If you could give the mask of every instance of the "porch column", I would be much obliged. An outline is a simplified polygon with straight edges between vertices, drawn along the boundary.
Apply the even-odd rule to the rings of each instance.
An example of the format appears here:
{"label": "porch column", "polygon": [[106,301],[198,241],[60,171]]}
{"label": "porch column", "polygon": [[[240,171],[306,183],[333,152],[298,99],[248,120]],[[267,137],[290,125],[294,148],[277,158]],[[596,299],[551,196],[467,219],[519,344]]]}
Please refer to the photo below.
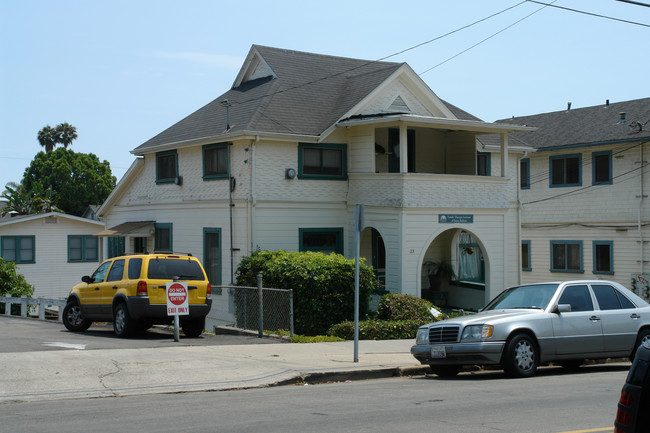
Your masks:
{"label": "porch column", "polygon": [[402,122],[399,127],[399,147],[400,169],[400,173],[408,173],[408,134],[407,125]]}
{"label": "porch column", "polygon": [[501,149],[501,177],[508,177],[508,133],[500,133],[501,141],[500,139]]}

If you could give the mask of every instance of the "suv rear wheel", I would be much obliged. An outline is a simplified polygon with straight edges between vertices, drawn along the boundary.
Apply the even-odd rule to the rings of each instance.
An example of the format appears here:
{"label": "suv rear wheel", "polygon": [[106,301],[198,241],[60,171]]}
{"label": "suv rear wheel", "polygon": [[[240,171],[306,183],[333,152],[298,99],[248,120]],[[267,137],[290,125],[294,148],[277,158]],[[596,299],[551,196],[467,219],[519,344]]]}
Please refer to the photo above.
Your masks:
{"label": "suv rear wheel", "polygon": [[203,332],[205,328],[205,317],[200,319],[194,319],[183,321],[181,324],[183,332],[186,337],[193,338],[200,336]]}
{"label": "suv rear wheel", "polygon": [[136,325],[135,321],[129,316],[128,309],[124,303],[120,303],[115,306],[114,312],[114,316],[113,325],[115,334],[119,337],[124,338],[129,337],[134,332]]}
{"label": "suv rear wheel", "polygon": [[81,332],[86,330],[92,325],[92,321],[83,317],[79,304],[75,301],[69,301],[64,308],[62,316],[62,320],[64,325],[69,331],[76,332]]}

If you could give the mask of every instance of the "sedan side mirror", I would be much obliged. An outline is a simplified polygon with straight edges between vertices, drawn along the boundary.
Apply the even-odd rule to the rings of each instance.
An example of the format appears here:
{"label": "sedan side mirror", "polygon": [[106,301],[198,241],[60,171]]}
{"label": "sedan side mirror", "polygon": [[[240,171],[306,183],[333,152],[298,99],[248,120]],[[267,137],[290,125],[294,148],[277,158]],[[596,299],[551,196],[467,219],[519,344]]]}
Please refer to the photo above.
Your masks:
{"label": "sedan side mirror", "polygon": [[86,275],[81,278],[81,281],[86,283],[89,284],[93,282],[91,277]]}
{"label": "sedan side mirror", "polygon": [[558,304],[554,311],[556,313],[563,313],[570,312],[571,310],[571,305],[569,304]]}

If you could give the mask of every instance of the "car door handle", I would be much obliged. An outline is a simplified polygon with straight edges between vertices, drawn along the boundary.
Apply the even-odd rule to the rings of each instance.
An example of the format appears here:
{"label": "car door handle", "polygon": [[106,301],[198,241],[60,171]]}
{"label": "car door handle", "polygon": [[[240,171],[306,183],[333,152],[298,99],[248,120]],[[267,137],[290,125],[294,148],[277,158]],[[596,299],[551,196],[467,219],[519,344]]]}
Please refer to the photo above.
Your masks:
{"label": "car door handle", "polygon": [[99,287],[95,287],[94,290],[98,291],[100,288]]}
{"label": "car door handle", "polygon": [[596,316],[592,316],[588,319],[591,321],[599,321],[601,320],[600,317]]}
{"label": "car door handle", "polygon": [[112,289],[116,290],[117,288],[118,290],[118,286],[113,286]]}
{"label": "car door handle", "polygon": [[639,319],[640,317],[641,316],[635,313],[634,313],[630,315],[630,318],[635,319]]}

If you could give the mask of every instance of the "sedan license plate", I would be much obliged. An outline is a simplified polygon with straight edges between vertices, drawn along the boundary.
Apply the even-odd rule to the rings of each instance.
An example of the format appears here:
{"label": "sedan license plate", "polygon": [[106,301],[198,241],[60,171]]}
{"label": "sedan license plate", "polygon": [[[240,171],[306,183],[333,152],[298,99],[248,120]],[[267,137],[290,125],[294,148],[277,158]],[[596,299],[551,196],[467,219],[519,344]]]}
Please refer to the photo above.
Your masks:
{"label": "sedan license plate", "polygon": [[435,346],[431,348],[431,354],[432,358],[446,358],[446,350],[445,346]]}

